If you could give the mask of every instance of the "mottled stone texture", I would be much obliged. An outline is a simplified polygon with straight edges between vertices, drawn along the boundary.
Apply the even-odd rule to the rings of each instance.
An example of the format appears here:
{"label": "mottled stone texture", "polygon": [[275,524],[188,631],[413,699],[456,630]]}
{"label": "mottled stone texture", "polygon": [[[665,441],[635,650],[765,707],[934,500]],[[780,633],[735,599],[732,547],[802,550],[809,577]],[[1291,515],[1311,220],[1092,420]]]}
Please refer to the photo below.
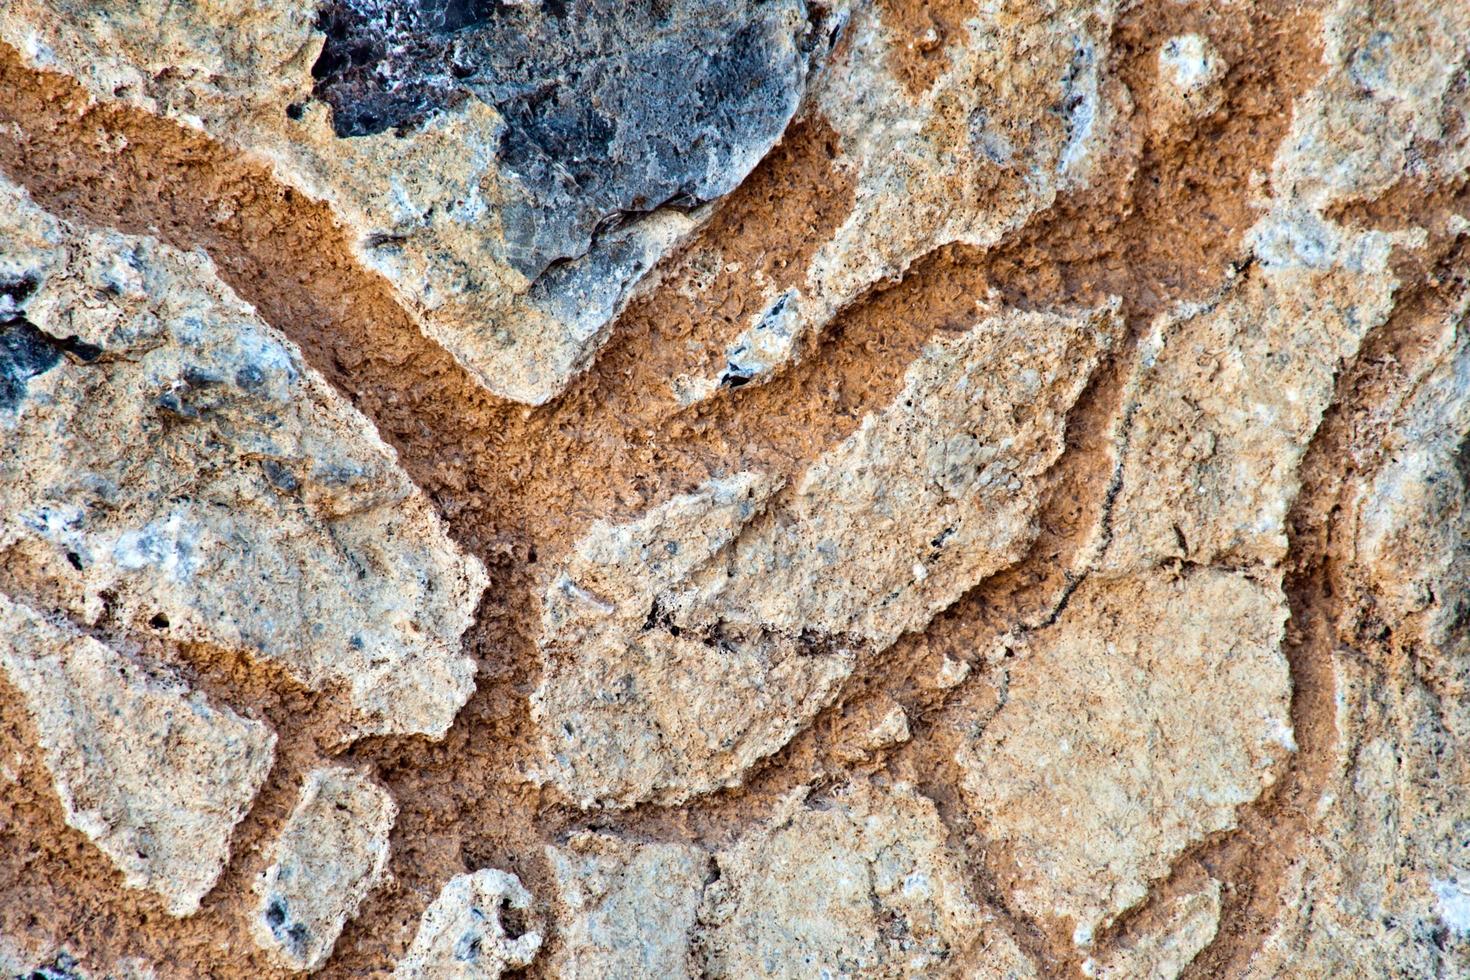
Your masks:
{"label": "mottled stone texture", "polygon": [[398,810],[390,795],[370,779],[350,769],[331,767],[314,770],[307,775],[296,803],[273,846],[270,863],[253,887],[258,900],[250,927],[255,940],[278,965],[294,971],[310,971],[324,964],[345,924],[384,875],[389,852],[389,834]]}
{"label": "mottled stone texture", "polygon": [[0,0],[0,974],[43,977],[748,978],[1414,978],[1470,976],[1470,4],[1440,0],[248,0]]}
{"label": "mottled stone texture", "polygon": [[64,223],[34,205],[22,189],[0,178],[0,281],[8,282],[1,365],[9,398],[0,399],[0,428],[8,451],[0,460],[0,586],[20,590],[90,626],[125,628],[211,646],[278,664],[309,688],[340,687],[348,703],[341,735],[417,731],[442,736],[472,687],[473,667],[458,647],[486,579],[478,561],[460,554],[427,501],[368,422],[303,361],[297,349],[219,281],[207,256],[177,251],[155,240]]}
{"label": "mottled stone texture", "polygon": [[275,737],[268,727],[214,705],[179,682],[150,676],[145,667],[75,629],[49,621],[36,610],[0,596],[0,674],[22,693],[69,825],[87,835],[121,871],[126,886],[159,893],[171,915],[192,915],[218,878],[228,858],[230,837],[272,766]]}

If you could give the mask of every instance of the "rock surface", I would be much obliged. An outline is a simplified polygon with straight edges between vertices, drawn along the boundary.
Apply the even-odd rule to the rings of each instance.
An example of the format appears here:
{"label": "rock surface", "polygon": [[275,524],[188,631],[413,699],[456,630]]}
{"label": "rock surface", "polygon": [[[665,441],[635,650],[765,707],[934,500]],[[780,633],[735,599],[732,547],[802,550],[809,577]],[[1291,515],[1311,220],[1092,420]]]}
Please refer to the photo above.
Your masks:
{"label": "rock surface", "polygon": [[[780,747],[835,695],[861,648],[877,654],[1020,555],[1035,536],[1036,482],[1060,454],[1066,417],[1120,325],[1112,308],[1071,314],[1014,314],[989,317],[956,339],[930,345],[906,372],[904,388],[889,407],[864,419],[855,434],[815,461],[782,498],[771,480],[745,473],[670,501],[628,526],[597,525],[577,546],[572,561],[549,586],[543,604],[544,678],[532,699],[552,779],[584,807],[595,802],[625,806],[648,799],[672,802],[740,780],[745,770]],[[992,405],[1025,402],[1026,412],[988,412]]]}
{"label": "rock surface", "polygon": [[219,281],[209,259],[149,239],[64,223],[37,207],[24,191],[0,177],[0,379],[0,428],[9,450],[0,463],[0,580],[87,625],[115,625],[275,661],[308,688],[341,687],[350,705],[342,737],[393,731],[442,735],[473,687],[474,666],[458,649],[486,580],[479,562],[460,553],[427,501],[368,422],[300,358],[300,352]]}
{"label": "rock surface", "polygon": [[271,862],[254,885],[258,903],[250,926],[255,940],[280,966],[297,971],[313,971],[327,960],[345,923],[356,915],[363,900],[384,877],[389,851],[389,837],[398,809],[390,795],[372,780],[350,769],[333,767],[314,770],[306,776],[297,802],[273,846]]}
{"label": "rock surface", "polygon": [[1429,0],[731,0],[195,0],[11,0],[0,4],[0,875],[0,973],[49,977],[559,977],[1408,978],[1470,976],[1470,128],[1470,5]]}
{"label": "rock surface", "polygon": [[39,68],[72,74],[96,99],[146,106],[267,159],[286,183],[328,204],[352,235],[359,263],[385,277],[422,326],[492,393],[537,405],[556,395],[600,346],[607,326],[657,259],[700,222],[702,206],[736,187],[780,137],[802,98],[813,50],[827,44],[802,0],[627,5],[609,0],[575,0],[550,4],[391,0],[271,1],[249,5],[22,0],[0,12],[0,37]]}
{"label": "rock surface", "polygon": [[991,977],[1024,972],[1028,964],[1017,949],[997,933],[997,923],[974,902],[960,866],[948,849],[948,834],[931,803],[903,784],[887,788],[857,782],[834,793],[830,800],[804,802],[800,794],[786,799],[774,820],[755,828],[717,856],[720,878],[707,889],[701,915],[707,977],[726,977],[831,975],[917,977],[945,973],[971,943],[985,943],[988,954],[982,968]]}
{"label": "rock surface", "polygon": [[691,944],[703,890],[713,871],[710,855],[696,847],[670,843],[637,843],[609,835],[583,832],[571,838],[564,846],[547,847],[547,857],[556,883],[555,918],[561,925],[560,944],[550,967],[554,975],[572,980],[620,976],[632,977],[693,978],[702,975]]}
{"label": "rock surface", "polygon": [[1188,844],[1233,825],[1235,808],[1253,799],[1276,778],[1276,766],[1294,747],[1289,719],[1290,681],[1279,647],[1286,614],[1277,590],[1236,574],[1203,569],[1176,580],[1161,576],[1084,582],[1053,626],[1032,633],[1015,666],[1005,706],[972,745],[960,750],[961,788],[987,836],[1010,852],[1019,869],[1013,900],[1037,918],[1060,918],[1079,946],[1088,946],[1099,928],[1147,894],[1147,882],[1164,876],[1173,860]]}
{"label": "rock surface", "polygon": [[158,893],[173,916],[192,915],[215,883],[228,859],[231,833],[253,801],[272,764],[276,737],[267,726],[213,705],[181,684],[150,676],[140,664],[75,629],[50,622],[37,611],[0,594],[0,675],[20,692],[30,715],[69,825],[87,835],[121,871],[125,885]]}
{"label": "rock surface", "polygon": [[508,936],[502,910],[524,912],[531,906],[532,898],[514,875],[493,869],[485,869],[460,875],[450,880],[424,914],[411,948],[392,974],[399,980],[451,980],[455,978],[495,980],[507,971],[524,968],[533,960],[542,942],[539,932],[527,932],[514,936]]}

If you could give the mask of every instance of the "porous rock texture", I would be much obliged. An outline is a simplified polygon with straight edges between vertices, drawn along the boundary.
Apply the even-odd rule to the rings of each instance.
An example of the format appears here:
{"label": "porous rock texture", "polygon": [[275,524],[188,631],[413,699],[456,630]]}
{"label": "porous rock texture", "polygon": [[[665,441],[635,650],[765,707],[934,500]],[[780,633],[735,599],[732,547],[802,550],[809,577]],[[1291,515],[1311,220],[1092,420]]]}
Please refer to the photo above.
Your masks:
{"label": "porous rock texture", "polygon": [[0,970],[42,977],[529,977],[1422,978],[1470,974],[1470,6],[1433,0],[658,0],[198,0],[10,0],[0,12]]}

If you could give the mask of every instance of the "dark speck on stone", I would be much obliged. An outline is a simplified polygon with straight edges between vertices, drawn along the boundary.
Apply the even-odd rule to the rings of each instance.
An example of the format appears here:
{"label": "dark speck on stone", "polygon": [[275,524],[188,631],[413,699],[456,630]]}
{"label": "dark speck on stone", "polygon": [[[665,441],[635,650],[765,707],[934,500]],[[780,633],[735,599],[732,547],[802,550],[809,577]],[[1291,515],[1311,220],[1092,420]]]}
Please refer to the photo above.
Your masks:
{"label": "dark speck on stone", "polygon": [[[0,310],[0,410],[13,409],[25,397],[29,380],[50,370],[59,364],[64,353],[84,362],[92,362],[102,354],[101,348],[81,341],[74,336],[62,339],[52,337],[27,320],[17,308],[8,305]],[[10,300],[15,295],[0,283],[0,293]]]}
{"label": "dark speck on stone", "polygon": [[247,364],[236,371],[235,382],[238,387],[247,391],[255,391],[265,383],[265,376],[261,368],[253,364]]}
{"label": "dark speck on stone", "polygon": [[555,263],[586,255],[599,234],[662,206],[690,208],[718,198],[738,185],[785,129],[801,98],[814,34],[804,0],[545,0],[541,4],[478,0],[326,0],[317,20],[327,39],[313,70],[316,96],[331,105],[334,130],[342,138],[413,129],[434,113],[475,97],[496,108],[506,122],[499,148],[501,167],[515,178],[501,213],[507,261],[533,281]]}

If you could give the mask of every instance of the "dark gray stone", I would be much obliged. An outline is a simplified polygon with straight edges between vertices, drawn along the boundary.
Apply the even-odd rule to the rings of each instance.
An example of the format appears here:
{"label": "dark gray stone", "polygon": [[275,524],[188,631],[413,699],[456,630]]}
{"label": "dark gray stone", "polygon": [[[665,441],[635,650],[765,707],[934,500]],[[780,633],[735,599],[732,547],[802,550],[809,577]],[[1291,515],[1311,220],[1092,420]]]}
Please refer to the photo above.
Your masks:
{"label": "dark gray stone", "polygon": [[779,137],[799,105],[816,36],[804,0],[553,0],[510,4],[498,0],[327,0],[318,23],[328,38],[314,70],[317,96],[331,105],[337,135],[350,137],[395,130],[405,134],[434,113],[475,97],[495,107],[506,121],[499,144],[501,169],[510,176],[511,195],[499,212],[505,244],[504,260],[534,281],[553,264],[582,257],[611,232],[660,207],[692,208],[733,190]]}

